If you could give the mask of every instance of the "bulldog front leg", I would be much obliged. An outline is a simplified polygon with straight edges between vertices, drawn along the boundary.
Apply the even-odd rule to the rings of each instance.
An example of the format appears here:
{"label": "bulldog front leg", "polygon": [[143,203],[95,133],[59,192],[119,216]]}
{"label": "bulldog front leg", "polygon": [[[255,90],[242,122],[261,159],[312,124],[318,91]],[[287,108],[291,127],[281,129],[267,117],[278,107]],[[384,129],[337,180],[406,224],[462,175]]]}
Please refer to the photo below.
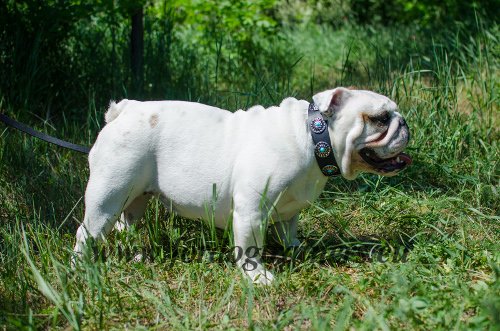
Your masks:
{"label": "bulldog front leg", "polygon": [[297,238],[297,225],[299,216],[297,214],[288,221],[277,222],[273,224],[272,228],[275,240],[285,248],[285,249],[298,247],[301,243]]}
{"label": "bulldog front leg", "polygon": [[267,227],[264,220],[262,220],[262,213],[249,210],[249,208],[243,206],[241,207],[236,207],[233,213],[233,227],[236,263],[242,270],[254,283],[268,285],[273,281],[274,277],[270,272],[266,270],[262,262],[263,238]]}

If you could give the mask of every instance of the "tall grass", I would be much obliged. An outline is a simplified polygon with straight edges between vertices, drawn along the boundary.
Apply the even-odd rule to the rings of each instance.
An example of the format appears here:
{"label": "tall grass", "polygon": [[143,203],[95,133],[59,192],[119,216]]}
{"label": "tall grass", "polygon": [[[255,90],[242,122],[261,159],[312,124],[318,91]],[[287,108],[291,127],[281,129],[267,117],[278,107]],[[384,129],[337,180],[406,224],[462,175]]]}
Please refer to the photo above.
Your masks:
{"label": "tall grass", "polygon": [[[83,217],[82,197],[88,175],[85,158],[7,129],[0,130],[0,325],[10,329],[62,328],[85,329],[133,328],[192,329],[220,328],[344,330],[351,326],[357,329],[495,329],[500,323],[498,176],[498,27],[484,29],[478,22],[477,31],[451,31],[433,36],[416,34],[409,28],[366,29],[353,27],[337,31],[307,27],[290,31],[272,43],[251,63],[241,63],[230,57],[231,41],[216,39],[220,51],[204,53],[189,46],[167,49],[168,36],[151,35],[146,43],[146,87],[151,78],[150,95],[198,100],[229,109],[246,108],[255,103],[271,105],[290,95],[310,99],[312,93],[338,85],[353,85],[382,92],[396,100],[411,127],[412,139],[408,149],[415,161],[413,166],[394,179],[365,175],[352,182],[332,178],[320,199],[300,214],[300,233],[304,243],[302,254],[294,258],[269,241],[264,262],[278,276],[276,283],[266,289],[249,284],[230,260],[231,232],[215,230],[210,221],[217,211],[207,204],[207,223],[185,220],[167,213],[159,201],[152,201],[142,223],[123,233],[112,233],[105,243],[90,247],[74,271],[69,264],[75,232]],[[81,31],[91,42],[110,37],[114,53],[95,57],[91,70],[110,70],[113,74],[111,92],[85,91],[79,101],[81,114],[67,113],[55,122],[37,121],[38,128],[76,142],[91,144],[103,122],[102,115],[109,97],[127,96],[119,80],[120,70],[106,68],[110,62],[115,69],[124,66],[116,53],[123,48],[119,27],[109,31]],[[2,100],[2,108],[15,116],[18,112],[8,100]],[[167,80],[154,69],[159,67],[171,74]]]}

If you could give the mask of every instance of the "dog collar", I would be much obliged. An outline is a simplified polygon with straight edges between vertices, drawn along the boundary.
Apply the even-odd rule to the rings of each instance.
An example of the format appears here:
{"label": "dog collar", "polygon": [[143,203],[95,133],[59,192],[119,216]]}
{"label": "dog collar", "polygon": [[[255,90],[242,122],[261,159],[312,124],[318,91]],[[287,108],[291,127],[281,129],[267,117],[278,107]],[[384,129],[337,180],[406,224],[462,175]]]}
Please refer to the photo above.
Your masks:
{"label": "dog collar", "polygon": [[314,102],[311,102],[308,109],[308,115],[307,124],[311,132],[312,139],[315,146],[314,148],[314,152],[316,160],[320,169],[325,176],[337,176],[341,174],[340,170],[335,158],[328,130],[328,120],[325,119]]}

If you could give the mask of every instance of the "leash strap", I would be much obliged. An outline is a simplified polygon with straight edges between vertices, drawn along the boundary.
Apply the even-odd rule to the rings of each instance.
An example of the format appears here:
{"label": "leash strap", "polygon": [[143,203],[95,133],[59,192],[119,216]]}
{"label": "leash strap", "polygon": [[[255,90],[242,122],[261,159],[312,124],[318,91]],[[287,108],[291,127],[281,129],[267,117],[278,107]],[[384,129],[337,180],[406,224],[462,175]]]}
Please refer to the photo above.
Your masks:
{"label": "leash strap", "polygon": [[314,153],[319,167],[324,175],[329,177],[332,176],[337,176],[341,174],[339,167],[335,159],[334,152],[331,142],[328,130],[328,121],[323,118],[323,116],[314,102],[311,102],[308,109],[308,116],[307,123],[310,130],[314,145]]}
{"label": "leash strap", "polygon": [[22,123],[16,121],[10,118],[5,115],[0,113],[0,121],[11,127],[15,128],[32,136],[53,144],[57,145],[61,147],[73,150],[81,153],[88,154],[90,150],[90,147],[74,144],[51,136],[41,132],[37,131],[30,127]]}

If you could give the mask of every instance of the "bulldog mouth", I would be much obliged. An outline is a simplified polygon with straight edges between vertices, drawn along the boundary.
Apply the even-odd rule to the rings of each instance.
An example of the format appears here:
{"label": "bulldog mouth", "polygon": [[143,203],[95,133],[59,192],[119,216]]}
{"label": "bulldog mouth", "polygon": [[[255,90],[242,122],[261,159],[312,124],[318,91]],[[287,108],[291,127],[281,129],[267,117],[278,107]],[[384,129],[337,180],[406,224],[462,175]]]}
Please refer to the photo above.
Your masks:
{"label": "bulldog mouth", "polygon": [[378,156],[373,149],[369,148],[363,148],[359,153],[363,160],[370,165],[382,172],[390,172],[399,171],[403,169],[412,163],[412,158],[407,154],[402,152],[395,156],[390,158],[383,159]]}

